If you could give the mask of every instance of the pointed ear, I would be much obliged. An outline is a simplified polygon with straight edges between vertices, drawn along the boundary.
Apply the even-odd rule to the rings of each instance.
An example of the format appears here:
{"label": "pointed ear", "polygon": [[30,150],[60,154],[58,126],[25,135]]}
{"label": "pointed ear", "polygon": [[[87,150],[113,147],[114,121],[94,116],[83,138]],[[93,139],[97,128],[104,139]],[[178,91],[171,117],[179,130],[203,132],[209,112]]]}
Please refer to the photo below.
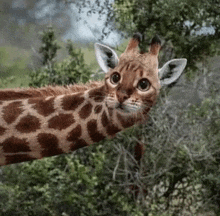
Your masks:
{"label": "pointed ear", "polygon": [[98,43],[95,43],[95,52],[97,61],[103,71],[106,73],[108,72],[110,68],[115,68],[119,61],[118,57],[117,56],[116,52],[109,47]]}
{"label": "pointed ear", "polygon": [[183,71],[187,63],[187,59],[181,58],[183,59],[175,59],[171,60],[166,63],[165,64],[160,70],[159,68],[159,76],[161,84],[161,86],[168,85],[174,82],[179,78]]}

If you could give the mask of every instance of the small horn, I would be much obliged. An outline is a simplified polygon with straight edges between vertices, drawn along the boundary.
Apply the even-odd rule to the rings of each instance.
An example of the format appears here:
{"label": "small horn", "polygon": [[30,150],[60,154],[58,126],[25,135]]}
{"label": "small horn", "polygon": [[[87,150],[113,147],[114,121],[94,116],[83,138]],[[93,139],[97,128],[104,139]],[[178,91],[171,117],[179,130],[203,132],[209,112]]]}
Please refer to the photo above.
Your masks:
{"label": "small horn", "polygon": [[154,35],[156,36],[152,39],[149,52],[153,55],[158,55],[159,53],[159,51],[161,47],[161,41],[158,35]]}
{"label": "small horn", "polygon": [[125,52],[129,52],[137,48],[137,47],[141,41],[142,39],[142,35],[139,33],[135,33],[132,38],[129,42]]}
{"label": "small horn", "polygon": [[138,32],[133,35],[133,39],[137,40],[139,43],[142,41],[142,37],[141,33]]}

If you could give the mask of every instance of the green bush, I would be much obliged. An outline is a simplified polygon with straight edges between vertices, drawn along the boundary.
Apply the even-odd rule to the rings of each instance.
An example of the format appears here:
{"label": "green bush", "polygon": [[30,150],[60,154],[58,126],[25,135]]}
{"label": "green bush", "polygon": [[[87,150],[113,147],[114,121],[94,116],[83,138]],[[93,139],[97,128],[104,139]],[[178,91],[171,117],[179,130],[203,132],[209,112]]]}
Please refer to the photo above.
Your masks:
{"label": "green bush", "polygon": [[40,87],[48,85],[65,85],[77,83],[81,82],[83,83],[87,82],[90,78],[91,74],[91,70],[85,64],[83,55],[80,49],[76,49],[71,41],[67,41],[67,48],[69,56],[66,59],[59,63],[56,60],[57,51],[61,48],[57,44],[55,37],[54,28],[48,27],[47,31],[43,32],[41,35],[42,47],[41,45],[39,53],[43,55],[42,62],[43,66],[39,69],[35,71],[30,74],[31,81],[29,85],[33,87]]}
{"label": "green bush", "polygon": [[201,132],[202,136],[202,140],[203,142],[201,147],[203,151],[202,152],[200,148],[200,155],[198,159],[195,164],[196,170],[200,178],[200,181],[204,189],[202,194],[203,202],[207,209],[210,208],[215,211],[216,215],[220,215],[220,132],[219,134],[220,128],[220,98],[218,94],[212,95],[204,100],[200,107],[193,106],[192,111],[193,119],[202,123],[203,127]]}
{"label": "green bush", "polygon": [[[1,214],[13,216],[14,215],[75,215],[79,216],[90,215],[135,215],[139,216],[143,215],[135,205],[131,198],[127,197],[123,192],[112,180],[110,174],[107,170],[108,165],[106,158],[105,146],[101,145],[95,145],[90,149],[85,149],[75,153],[63,156],[58,156],[11,166],[2,168],[4,176],[0,189],[0,194],[1,200],[0,204]],[[79,156],[83,153],[83,157]]]}

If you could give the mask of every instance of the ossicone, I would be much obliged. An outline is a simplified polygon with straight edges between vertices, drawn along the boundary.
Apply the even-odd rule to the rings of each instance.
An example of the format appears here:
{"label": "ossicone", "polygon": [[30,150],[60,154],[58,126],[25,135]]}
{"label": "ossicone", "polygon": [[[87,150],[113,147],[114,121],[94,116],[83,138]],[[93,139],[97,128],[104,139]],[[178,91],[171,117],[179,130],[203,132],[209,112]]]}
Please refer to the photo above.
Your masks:
{"label": "ossicone", "polygon": [[135,33],[132,38],[131,38],[125,51],[126,52],[131,52],[136,51],[138,46],[142,39],[142,37],[141,33]]}
{"label": "ossicone", "polygon": [[157,44],[161,45],[161,41],[158,35],[156,35],[152,38],[151,45],[153,44]]}
{"label": "ossicone", "polygon": [[159,53],[159,51],[161,47],[161,41],[158,35],[155,35],[152,40],[150,46],[150,51],[149,49],[150,54],[154,55],[158,55]]}
{"label": "ossicone", "polygon": [[133,39],[138,41],[140,43],[142,41],[142,37],[141,33],[137,32],[138,33],[134,33],[133,38],[132,36]]}

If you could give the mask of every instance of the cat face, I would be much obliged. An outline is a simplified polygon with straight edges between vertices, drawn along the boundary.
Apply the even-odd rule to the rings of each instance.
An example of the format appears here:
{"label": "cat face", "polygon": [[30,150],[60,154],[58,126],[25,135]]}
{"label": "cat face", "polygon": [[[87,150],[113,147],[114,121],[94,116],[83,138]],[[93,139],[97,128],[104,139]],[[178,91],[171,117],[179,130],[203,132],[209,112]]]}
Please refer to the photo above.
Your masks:
{"label": "cat face", "polygon": [[177,81],[185,68],[187,60],[185,59],[173,59],[168,62],[160,69],[158,69],[158,56],[161,45],[160,39],[156,35],[152,40],[149,48],[149,52],[145,53],[139,52],[138,45],[141,40],[141,35],[137,32],[129,42],[125,52],[118,58],[114,50],[107,46],[97,43],[95,45],[96,57],[99,64],[102,69],[106,74],[105,80],[105,84],[107,95],[105,101],[106,106],[109,108],[115,109],[119,112],[129,114],[146,114],[154,103],[159,92],[160,86],[165,86]]}
{"label": "cat face", "polygon": [[120,58],[118,62],[122,61],[123,63],[110,70],[106,75],[105,82],[107,92],[106,103],[107,107],[117,109],[118,112],[129,114],[134,114],[145,110],[150,108],[155,102],[157,96],[159,92],[160,86],[158,75],[157,62],[149,61],[148,67],[145,66],[140,62],[136,60],[129,61],[125,61]]}

